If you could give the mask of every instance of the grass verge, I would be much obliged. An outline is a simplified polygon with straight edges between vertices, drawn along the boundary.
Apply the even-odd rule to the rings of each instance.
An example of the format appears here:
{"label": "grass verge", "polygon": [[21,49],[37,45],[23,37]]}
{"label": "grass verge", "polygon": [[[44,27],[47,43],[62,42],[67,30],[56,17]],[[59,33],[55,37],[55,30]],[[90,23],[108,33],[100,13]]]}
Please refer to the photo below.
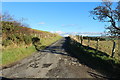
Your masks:
{"label": "grass verge", "polygon": [[111,58],[108,54],[105,53],[100,51],[95,51],[97,50],[91,47],[89,47],[82,45],[78,42],[73,39],[69,38],[66,38],[67,42],[65,43],[67,44],[66,51],[67,52],[73,57],[77,58],[81,64],[85,65],[97,71],[102,74],[106,75],[107,77],[114,78],[120,78],[119,76],[120,74],[120,62],[119,60],[115,58]]}
{"label": "grass verge", "polygon": [[[20,46],[16,48],[15,47],[13,48],[12,46],[7,48],[3,50],[1,54],[2,56],[2,64],[0,66],[5,66],[15,62],[21,60],[26,57],[30,55],[37,50],[35,48],[33,45],[27,47],[27,48],[23,45],[21,46]],[[41,46],[44,46],[42,45],[47,46],[48,46],[58,40],[62,38],[61,36],[57,36],[57,37],[41,38]]]}
{"label": "grass verge", "polygon": [[2,53],[2,66],[4,66],[12,63],[20,60],[31,54],[36,51],[34,47],[35,46],[30,46],[26,48],[27,47],[21,46],[18,48],[10,48],[6,50],[5,49]]}

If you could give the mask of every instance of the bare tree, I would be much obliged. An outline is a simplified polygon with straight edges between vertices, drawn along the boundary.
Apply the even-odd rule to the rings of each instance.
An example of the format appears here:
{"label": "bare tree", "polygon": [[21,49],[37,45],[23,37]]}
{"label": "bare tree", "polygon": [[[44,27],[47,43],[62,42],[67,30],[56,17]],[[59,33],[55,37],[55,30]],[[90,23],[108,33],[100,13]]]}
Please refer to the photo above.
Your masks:
{"label": "bare tree", "polygon": [[110,34],[115,35],[113,36],[118,36],[119,35],[120,37],[120,26],[119,28],[118,24],[120,20],[120,1],[116,3],[118,4],[114,7],[113,6],[113,2],[112,2],[109,0],[103,0],[102,4],[101,5],[96,7],[91,11],[89,12],[93,15],[93,19],[98,20],[101,22],[107,22],[111,24],[105,29],[108,29]]}

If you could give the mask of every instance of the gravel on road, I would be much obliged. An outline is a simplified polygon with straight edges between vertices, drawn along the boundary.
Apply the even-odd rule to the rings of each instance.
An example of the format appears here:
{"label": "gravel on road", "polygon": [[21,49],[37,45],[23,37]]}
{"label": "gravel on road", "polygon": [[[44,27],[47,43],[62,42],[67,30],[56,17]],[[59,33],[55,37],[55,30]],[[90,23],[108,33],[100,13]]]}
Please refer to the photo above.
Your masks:
{"label": "gravel on road", "polygon": [[68,54],[65,51],[63,47],[66,40],[64,39],[66,38],[62,38],[62,39],[56,42],[50,46],[45,49],[38,52],[29,57],[26,58],[22,60],[13,66],[3,69],[2,70],[2,77],[11,78],[97,78],[95,77],[99,78],[101,76],[96,76],[90,73],[98,74],[96,75],[101,75],[101,74],[84,65],[80,64],[77,59],[72,57]]}

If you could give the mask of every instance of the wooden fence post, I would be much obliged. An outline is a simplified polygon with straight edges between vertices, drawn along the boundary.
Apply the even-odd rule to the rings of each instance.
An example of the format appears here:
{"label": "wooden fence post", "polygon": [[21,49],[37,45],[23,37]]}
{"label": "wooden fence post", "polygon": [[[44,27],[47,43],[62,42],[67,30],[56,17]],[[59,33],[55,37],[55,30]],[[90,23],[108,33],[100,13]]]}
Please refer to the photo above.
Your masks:
{"label": "wooden fence post", "polygon": [[88,48],[90,45],[90,38],[88,36]]}
{"label": "wooden fence post", "polygon": [[81,34],[81,44],[83,44],[83,36]]}
{"label": "wooden fence post", "polygon": [[116,44],[114,40],[113,43],[112,53],[111,57],[113,58],[114,56]]}
{"label": "wooden fence post", "polygon": [[99,39],[97,39],[96,48],[96,54],[98,52],[98,48],[99,44],[97,43],[99,43]]}

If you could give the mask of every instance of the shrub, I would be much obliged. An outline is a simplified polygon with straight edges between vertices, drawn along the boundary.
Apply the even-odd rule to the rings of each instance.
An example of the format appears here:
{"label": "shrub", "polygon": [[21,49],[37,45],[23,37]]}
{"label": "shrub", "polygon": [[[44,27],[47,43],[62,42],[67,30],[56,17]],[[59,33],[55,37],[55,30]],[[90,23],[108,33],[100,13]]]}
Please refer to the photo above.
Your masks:
{"label": "shrub", "polygon": [[10,34],[12,35],[9,35],[7,39],[14,41],[16,40],[16,36],[14,34]]}
{"label": "shrub", "polygon": [[32,43],[32,37],[30,35],[26,36],[28,35],[24,36],[23,36],[25,44],[27,44],[27,45]]}
{"label": "shrub", "polygon": [[12,44],[12,41],[10,40],[6,40],[8,39],[2,41],[2,45],[6,47],[7,46]]}

